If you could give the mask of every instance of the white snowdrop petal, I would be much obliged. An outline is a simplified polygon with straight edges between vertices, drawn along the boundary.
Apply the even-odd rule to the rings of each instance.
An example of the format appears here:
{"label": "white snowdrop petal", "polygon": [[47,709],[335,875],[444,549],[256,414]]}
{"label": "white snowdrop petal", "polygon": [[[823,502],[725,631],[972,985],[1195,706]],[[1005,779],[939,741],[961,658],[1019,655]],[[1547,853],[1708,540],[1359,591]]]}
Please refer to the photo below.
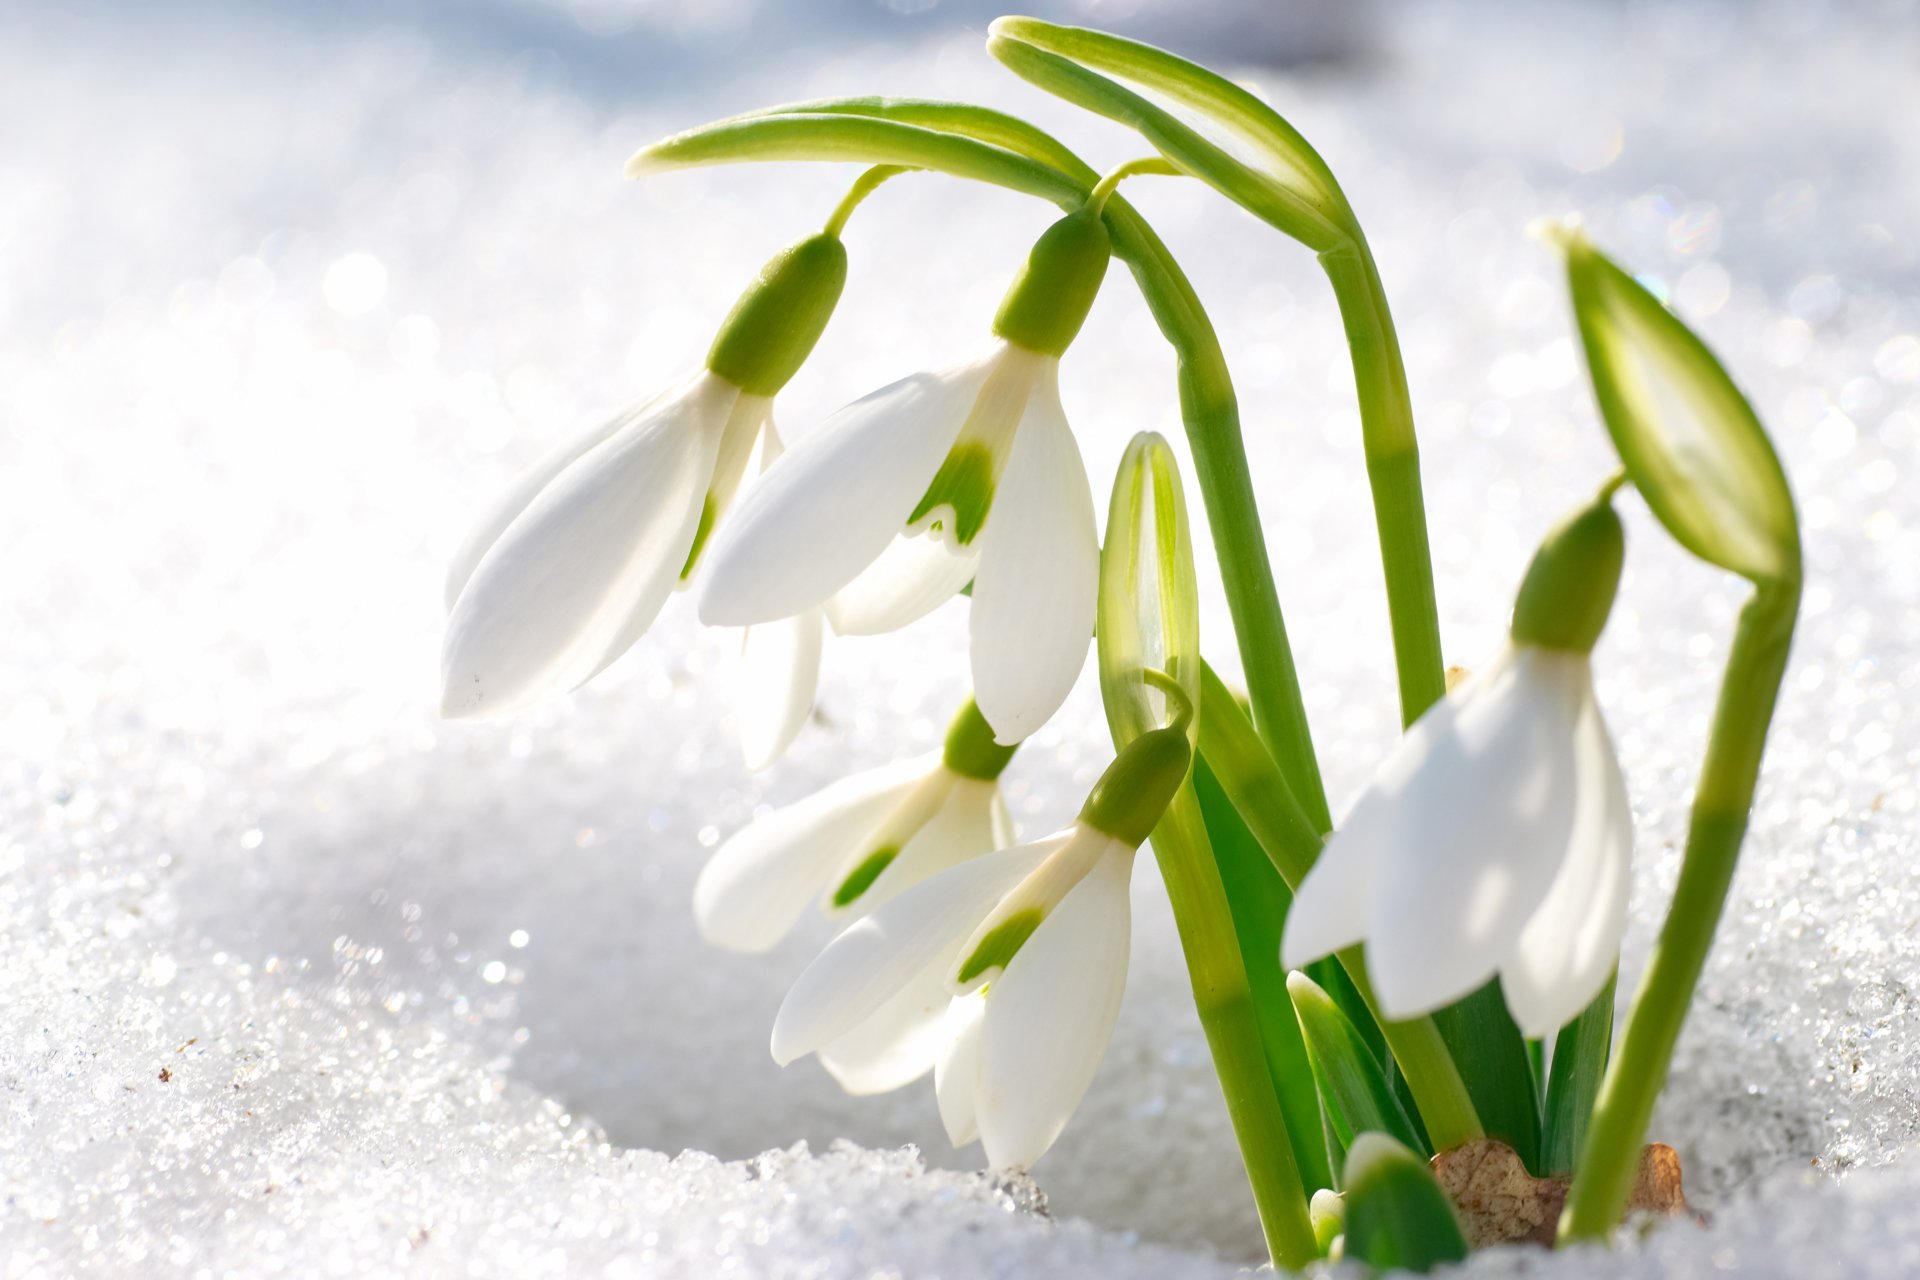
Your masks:
{"label": "white snowdrop petal", "polygon": [[944,372],[918,374],[885,387],[844,408],[790,449],[739,502],[709,550],[699,616],[708,625],[753,625],[820,606],[877,558],[904,526],[960,430],[990,366],[982,361]]}
{"label": "white snowdrop petal", "polygon": [[1434,706],[1396,742],[1340,826],[1328,840],[1289,907],[1282,945],[1282,965],[1293,970],[1365,939],[1369,911],[1395,830],[1400,796],[1427,756],[1429,740],[1449,733],[1460,703],[1451,697]]}
{"label": "white snowdrop petal", "polygon": [[1005,847],[1014,843],[1017,837],[1017,828],[1003,794],[996,781],[994,786],[990,810],[991,845],[995,848]]}
{"label": "white snowdrop petal", "polygon": [[1527,923],[1501,973],[1505,999],[1522,1032],[1531,1037],[1547,1036],[1585,1010],[1615,967],[1627,917],[1633,836],[1630,803],[1615,751],[1596,702],[1589,697],[1576,729],[1575,764],[1578,791],[1574,829],[1565,861],[1546,898]]}
{"label": "white snowdrop petal", "polygon": [[748,953],[767,950],[779,941],[845,858],[882,823],[886,815],[934,766],[931,757],[892,764],[841,780],[803,800],[758,818],[721,845],[697,877],[693,895],[694,917],[703,938],[711,944]]}
{"label": "white snowdrop petal", "polygon": [[1001,743],[1018,742],[1045,723],[1065,700],[1084,666],[1094,624],[1098,583],[1099,548],[1092,496],[1084,466],[1058,398],[1056,362],[1049,362],[1038,377],[983,531],[971,605],[971,656],[976,702]]}
{"label": "white snowdrop petal", "polygon": [[483,557],[510,525],[554,478],[585,454],[642,417],[673,392],[668,392],[624,409],[569,439],[529,467],[492,501],[480,517],[476,519],[449,563],[445,586],[445,605],[450,611]]}
{"label": "white snowdrop petal", "polygon": [[952,998],[938,966],[926,966],[864,1020],[820,1049],[817,1054],[823,1066],[848,1094],[860,1096],[889,1092],[917,1080],[932,1068],[946,1040],[945,1015]]}
{"label": "white snowdrop petal", "polygon": [[1003,847],[1011,841],[997,840],[992,809],[1000,794],[997,783],[957,776],[937,810],[901,849],[854,905],[862,912],[870,912],[908,888],[948,868]]}
{"label": "white snowdrop petal", "polygon": [[979,554],[972,546],[959,546],[938,533],[902,534],[896,536],[873,562],[828,602],[827,610],[838,635],[883,635],[907,626],[956,596],[975,575]]}
{"label": "white snowdrop petal", "polygon": [[861,918],[836,937],[800,975],[777,1011],[770,1050],[782,1066],[837,1039],[864,1020],[929,966],[943,967],[982,915],[1045,855],[1048,844],[1016,847],[969,861],[906,890],[882,908]]}
{"label": "white snowdrop petal", "polygon": [[974,1100],[979,1075],[981,1034],[985,1005],[985,994],[977,993],[950,1001],[943,1028],[946,1038],[935,1064],[935,1084],[938,1107],[943,1126],[954,1148],[962,1148],[979,1139],[979,1127]]}
{"label": "white snowdrop petal", "polygon": [[1117,844],[1063,900],[1019,950],[1005,971],[987,989],[975,1106],[988,1163],[993,1167],[1030,1167],[1057,1139],[1095,1076],[1118,1015],[1126,981],[1130,932],[1129,884],[1133,854]]}
{"label": "white snowdrop petal", "polygon": [[690,546],[726,416],[738,391],[710,375],[577,459],[550,482],[490,547],[457,600],[449,619],[442,654],[442,714],[452,717],[503,716],[539,698],[573,688],[606,665],[649,625],[676,582]]}
{"label": "white snowdrop petal", "polygon": [[793,617],[744,629],[742,640],[740,672],[735,701],[743,754],[749,770],[764,769],[785,753],[811,713],[816,697],[823,645],[823,619],[818,611],[809,610]]}
{"label": "white snowdrop petal", "polygon": [[1545,897],[1562,862],[1573,827],[1576,790],[1573,739],[1586,672],[1584,655],[1523,647],[1457,692],[1455,713],[1443,731],[1425,735],[1424,757],[1398,794],[1393,830],[1369,910],[1367,965],[1384,1013],[1393,1019],[1417,1016],[1464,996],[1494,976],[1525,924]]}

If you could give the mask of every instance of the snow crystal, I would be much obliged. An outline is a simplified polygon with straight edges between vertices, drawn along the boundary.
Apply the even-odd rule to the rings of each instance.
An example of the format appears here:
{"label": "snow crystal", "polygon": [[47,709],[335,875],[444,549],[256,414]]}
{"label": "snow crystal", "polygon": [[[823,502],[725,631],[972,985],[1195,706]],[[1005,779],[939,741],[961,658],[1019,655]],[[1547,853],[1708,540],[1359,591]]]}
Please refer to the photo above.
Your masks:
{"label": "snow crystal", "polygon": [[[911,39],[735,57],[711,41],[696,67],[662,54],[638,77],[526,15],[455,23],[438,8],[123,7],[28,3],[0,15],[0,1155],[0,1272],[35,1274],[1227,1275],[1259,1246],[1158,882],[1141,872],[1132,978],[1115,1044],[1077,1121],[1029,1182],[979,1174],[943,1140],[928,1087],[848,1100],[812,1062],[775,1069],[765,1039],[784,985],[826,934],[821,922],[762,958],[703,951],[687,915],[689,884],[706,852],[755,813],[853,769],[931,746],[965,683],[962,604],[893,639],[834,644],[817,719],[779,769],[745,776],[727,722],[732,637],[700,631],[682,600],[640,648],[584,692],[500,726],[434,719],[441,566],[485,495],[564,432],[686,368],[758,262],[825,216],[850,175],[832,167],[705,171],[624,185],[620,160],[655,135],[756,104],[843,92],[942,93],[1027,111],[1108,164],[1141,148],[999,73],[971,31],[925,23]],[[1399,318],[1423,440],[1443,620],[1455,662],[1491,654],[1532,540],[1608,469],[1552,261],[1521,228],[1570,209],[1703,329],[1749,389],[1786,454],[1807,531],[1808,597],[1746,858],[1653,1135],[1678,1146],[1709,1228],[1668,1227],[1618,1253],[1490,1254],[1471,1266],[1485,1275],[1910,1274],[1920,1266],[1920,846],[1917,841],[1920,669],[1920,149],[1912,3],[1540,7],[1487,3],[1377,8],[1364,59],[1251,75],[1325,152],[1369,228]],[[1185,260],[1228,343],[1277,570],[1336,807],[1354,795],[1396,718],[1348,370],[1328,295],[1309,258],[1196,187],[1143,177],[1127,189]],[[970,350],[1046,209],[924,176],[890,183],[854,217],[847,302],[780,414],[796,434],[853,393]],[[1641,822],[1628,989],[1658,928],[1739,586],[1685,559],[1629,498],[1630,568],[1598,670]],[[1170,361],[1123,274],[1115,273],[1062,377],[1097,489],[1137,429],[1178,436]],[[1091,678],[1007,775],[1015,815],[1033,833],[1069,817],[1107,752]],[[1203,564],[1211,651],[1232,666],[1217,582]]]}

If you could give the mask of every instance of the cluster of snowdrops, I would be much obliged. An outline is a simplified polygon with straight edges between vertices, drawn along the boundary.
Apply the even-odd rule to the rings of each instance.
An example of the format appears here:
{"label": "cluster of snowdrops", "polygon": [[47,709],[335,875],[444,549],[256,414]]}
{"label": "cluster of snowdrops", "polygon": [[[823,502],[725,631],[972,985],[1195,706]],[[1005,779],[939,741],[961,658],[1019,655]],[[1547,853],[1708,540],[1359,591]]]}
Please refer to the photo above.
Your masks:
{"label": "cluster of snowdrops", "polygon": [[[742,630],[737,712],[749,765],[774,762],[809,719],[826,636],[892,632],[967,593],[973,689],[937,754],[846,779],[752,823],[721,846],[698,880],[693,909],[708,941],[742,951],[768,949],[815,903],[843,928],[795,981],[771,1032],[777,1061],[813,1054],[850,1093],[892,1091],[932,1073],[941,1119],[956,1146],[980,1141],[990,1165],[1029,1167],[1055,1142],[1094,1076],[1120,1007],[1129,956],[1129,883],[1136,850],[1151,839],[1178,923],[1203,1023],[1274,1261],[1294,1267],[1330,1253],[1423,1268],[1486,1242],[1459,1190],[1426,1163],[1490,1145],[1547,1193],[1527,1229],[1538,1238],[1589,1239],[1617,1226],[1647,1176],[1646,1128],[1737,857],[1798,602],[1797,524],[1782,470],[1754,414],[1711,354],[1651,292],[1565,224],[1555,230],[1598,404],[1622,467],[1546,537],[1519,587],[1507,647],[1449,689],[1442,664],[1411,408],[1384,291],[1354,214],[1323,159],[1254,93],[1171,54],[1101,33],[1002,18],[988,48],[1031,82],[1140,133],[1152,153],[1099,176],[1056,139],[1013,117],[962,103],[882,98],[811,102],[724,120],[644,148],[628,165],[635,177],[695,164],[807,159],[868,165],[819,231],[769,261],[721,325],[703,369],[564,445],[493,503],[455,557],[448,580],[443,705],[448,716],[502,716],[588,681],[640,639],[675,588],[691,588],[703,623]],[[1337,829],[1331,822],[1258,521],[1230,377],[1205,311],[1174,258],[1117,188],[1139,174],[1196,178],[1318,255],[1351,342],[1406,731]],[[1630,880],[1632,809],[1594,691],[1589,656],[1609,617],[1626,550],[1614,499],[1630,485],[1682,546],[1755,586],[1734,638],[1674,906],[1617,1040],[1614,981]],[[884,181],[919,170],[954,174],[1049,200],[1064,212],[1033,247],[972,359],[875,390],[783,446],[773,403],[831,320],[848,268],[842,235],[856,207]],[[1178,399],[1248,688],[1233,692],[1202,659],[1185,480],[1165,440],[1138,435],[1114,476],[1103,545],[1091,486],[1058,393],[1058,372],[1116,258],[1126,263],[1179,363]],[[997,781],[1022,742],[1061,708],[1092,646],[1116,754],[1070,827],[1017,842]]]}

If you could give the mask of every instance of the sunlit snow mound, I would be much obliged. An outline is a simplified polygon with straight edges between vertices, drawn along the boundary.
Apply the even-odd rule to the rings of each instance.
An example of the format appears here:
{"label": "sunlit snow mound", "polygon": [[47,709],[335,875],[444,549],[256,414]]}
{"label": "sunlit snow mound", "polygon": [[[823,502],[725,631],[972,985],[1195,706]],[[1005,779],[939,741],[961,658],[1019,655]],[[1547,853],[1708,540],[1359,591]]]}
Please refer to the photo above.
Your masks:
{"label": "sunlit snow mound", "polygon": [[[47,5],[0,16],[0,1275],[1231,1275],[1259,1241],[1156,876],[1142,858],[1130,989],[1110,1054],[1072,1128],[1029,1180],[981,1174],[943,1139],[928,1086],[849,1100],[811,1062],[774,1068],[765,1041],[784,986],[827,934],[823,920],[761,958],[702,949],[686,906],[701,859],[757,810],[934,742],[965,681],[963,602],[895,638],[833,645],[818,716],[781,767],[745,775],[728,718],[734,636],[700,631],[684,602],[591,689],[500,726],[434,719],[441,565],[488,494],[563,433],[689,367],[747,274],[823,217],[851,175],[836,168],[700,172],[623,185],[626,152],[693,121],[773,101],[847,92],[949,93],[1032,113],[1108,164],[1141,148],[1040,99],[982,58],[977,31],[830,47],[628,75],[557,5],[487,6],[450,25],[441,6],[307,9]],[[1471,1271],[1554,1275],[1910,1275],[1920,1268],[1920,838],[1920,466],[1920,103],[1913,5],[1866,3],[1810,20],[1802,6],[1380,8],[1371,55],[1291,72],[1248,70],[1324,150],[1370,230],[1400,324],[1419,417],[1448,656],[1471,665],[1494,652],[1531,541],[1608,471],[1550,255],[1520,234],[1529,218],[1582,209],[1596,238],[1664,289],[1730,361],[1782,444],[1806,527],[1808,597],[1747,855],[1653,1135],[1678,1147],[1707,1227],[1671,1225],[1613,1252],[1488,1254]],[[1283,596],[1336,809],[1350,799],[1395,729],[1393,686],[1348,373],[1335,316],[1311,259],[1191,185],[1144,178],[1128,189],[1187,264],[1227,341]],[[855,216],[844,310],[778,410],[791,435],[882,380],[969,355],[1045,210],[1022,198],[916,177],[889,184]],[[1685,559],[1628,498],[1629,570],[1597,672],[1637,806],[1638,887],[1621,985],[1630,992],[1664,908],[1739,586]],[[1134,430],[1178,434],[1170,361],[1124,274],[1115,272],[1061,380],[1098,489]],[[1022,831],[1042,835],[1072,815],[1108,751],[1091,677],[1007,774]],[[1208,580],[1207,647],[1234,664],[1216,581]]]}

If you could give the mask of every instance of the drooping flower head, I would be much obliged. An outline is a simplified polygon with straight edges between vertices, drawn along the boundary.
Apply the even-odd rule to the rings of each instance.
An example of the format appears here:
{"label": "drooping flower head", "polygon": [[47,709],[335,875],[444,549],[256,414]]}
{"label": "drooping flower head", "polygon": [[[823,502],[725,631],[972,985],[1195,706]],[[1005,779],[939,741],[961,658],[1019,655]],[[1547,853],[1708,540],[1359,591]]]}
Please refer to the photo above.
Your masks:
{"label": "drooping flower head", "polygon": [[693,910],[707,942],[737,951],[758,952],[777,944],[812,900],[830,915],[852,918],[935,873],[1011,843],[1013,829],[997,781],[1017,749],[998,745],[971,699],[955,717],[940,753],[848,777],[801,801],[758,818],[721,846],[696,880]]}
{"label": "drooping flower head", "polygon": [[806,238],[773,259],[735,306],[710,350],[705,368],[665,394],[621,413],[565,445],[528,471],[488,509],[456,553],[447,576],[448,623],[442,653],[442,714],[454,718],[504,716],[544,697],[579,686],[617,659],[647,630],[674,587],[691,576],[711,534],[735,494],[761,430],[771,423],[772,398],[808,356],[838,301],[846,272],[846,250],[833,234]]}
{"label": "drooping flower head", "polygon": [[889,1039],[891,1027],[910,1019],[921,1031],[900,1063],[902,1084],[933,1067],[942,1121],[957,1147],[981,1139],[991,1166],[1029,1166],[1052,1146],[1093,1079],[1116,1020],[1126,980],[1130,932],[1129,882],[1135,854],[1187,773],[1190,751],[1183,727],[1153,730],[1129,744],[1103,776],[1072,826],[1046,839],[971,860],[910,888],[849,927],[802,973],[780,1009],[772,1035],[772,1055],[783,1065],[814,1051],[830,1064],[846,1044]]}
{"label": "drooping flower head", "polygon": [[994,322],[995,343],[984,356],[943,371],[913,375],[853,403],[801,440],[741,503],[713,546],[699,611],[708,625],[756,625],[825,606],[837,630],[847,635],[892,631],[923,615],[971,582],[972,666],[976,700],[1001,742],[1017,742],[1045,721],[1064,700],[1084,662],[1094,620],[1098,548],[1090,487],[1058,394],[1057,365],[1085,319],[1105,271],[1110,246],[1099,216],[1085,211],[1061,219],[1040,240]]}
{"label": "drooping flower head", "polygon": [[1615,964],[1625,921],[1632,842],[1631,814],[1622,775],[1593,691],[1590,655],[1610,612],[1622,565],[1624,536],[1605,496],[1556,530],[1537,553],[1518,596],[1508,648],[1421,717],[1392,750],[1302,884],[1288,915],[1282,961],[1291,969],[1364,941],[1367,967],[1384,1015],[1401,1020],[1444,1007],[1498,975],[1510,1010],[1525,1035],[1543,1037],[1576,1016],[1602,987]]}

